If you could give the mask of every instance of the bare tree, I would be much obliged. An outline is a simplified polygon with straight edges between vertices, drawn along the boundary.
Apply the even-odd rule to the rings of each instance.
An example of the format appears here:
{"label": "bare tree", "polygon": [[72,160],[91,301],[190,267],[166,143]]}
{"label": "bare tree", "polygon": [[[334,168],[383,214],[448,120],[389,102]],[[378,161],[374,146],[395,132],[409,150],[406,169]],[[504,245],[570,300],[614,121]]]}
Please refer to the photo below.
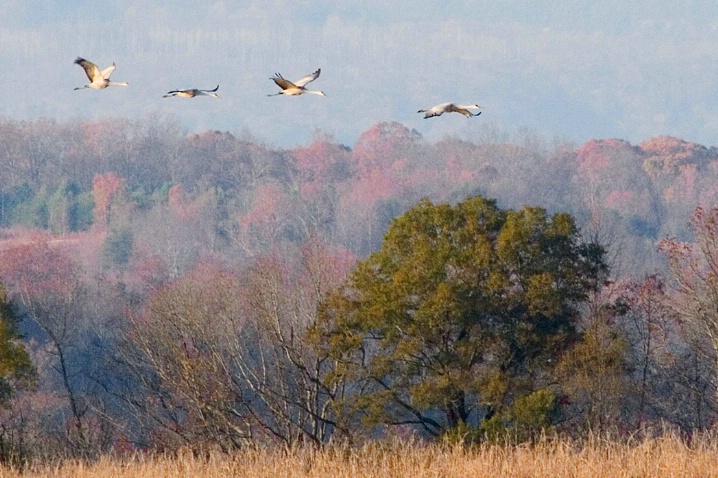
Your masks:
{"label": "bare tree", "polygon": [[147,303],[144,313],[130,318],[131,326],[120,349],[119,363],[135,380],[124,392],[123,399],[147,433],[154,436],[152,445],[163,448],[217,446],[226,451],[250,443],[253,434],[242,390],[236,386],[228,350],[237,328],[241,327],[236,298],[237,282],[233,275],[215,266],[200,265],[183,278],[158,291]]}
{"label": "bare tree", "polygon": [[83,305],[87,300],[77,264],[67,252],[57,247],[51,247],[48,242],[41,241],[12,249],[3,253],[0,273],[15,301],[22,306],[21,311],[35,323],[42,333],[40,338],[45,345],[43,349],[51,358],[50,367],[56,373],[70,412],[70,418],[65,434],[71,453],[84,456],[98,451],[93,441],[92,412],[87,391],[83,383],[85,376],[81,362],[83,336],[86,325],[83,315]]}
{"label": "bare tree", "polygon": [[[708,210],[698,207],[694,211],[690,224],[696,243],[685,243],[673,240],[661,241],[660,250],[666,254],[671,275],[670,289],[665,297],[666,303],[677,317],[688,326],[708,338],[712,347],[712,360],[715,370],[718,370],[718,207]],[[718,387],[714,389],[718,395]]]}
{"label": "bare tree", "polygon": [[276,441],[289,445],[301,442],[324,443],[337,428],[330,402],[341,397],[342,384],[326,385],[321,379],[327,368],[327,357],[313,353],[305,333],[315,320],[318,305],[325,293],[339,281],[351,262],[351,255],[330,252],[321,242],[314,240],[304,245],[295,258],[272,256],[259,260],[240,277],[217,265],[200,263],[189,273],[155,293],[146,304],[144,312],[130,318],[131,325],[120,351],[118,361],[134,380],[126,386],[123,401],[159,447],[196,446],[218,446],[225,450],[265,441]]}
{"label": "bare tree", "polygon": [[322,379],[330,364],[330,358],[313,350],[306,335],[308,329],[316,323],[319,304],[330,290],[338,284],[348,267],[351,256],[330,252],[320,240],[312,239],[303,245],[299,253],[299,260],[293,264],[275,257],[259,260],[248,272],[249,321],[238,341],[234,356],[240,377],[246,387],[254,393],[257,402],[252,402],[251,411],[268,432],[287,445],[292,445],[298,441],[319,444],[326,442],[341,425],[337,423],[331,403],[342,398],[345,382],[329,384]]}

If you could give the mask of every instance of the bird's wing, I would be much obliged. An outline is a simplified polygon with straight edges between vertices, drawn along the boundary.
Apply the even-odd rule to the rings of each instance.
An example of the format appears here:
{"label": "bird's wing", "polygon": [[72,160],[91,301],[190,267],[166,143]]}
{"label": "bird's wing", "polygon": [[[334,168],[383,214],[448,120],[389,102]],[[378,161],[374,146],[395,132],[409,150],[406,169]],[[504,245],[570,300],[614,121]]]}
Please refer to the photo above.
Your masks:
{"label": "bird's wing", "polygon": [[472,109],[478,109],[482,107],[476,104],[458,104],[454,103],[453,105],[455,108],[459,108],[467,110]]}
{"label": "bird's wing", "polygon": [[453,103],[442,103],[437,105],[436,105],[428,109],[428,112],[435,116],[439,116],[446,112],[455,111],[451,108],[453,108]]}
{"label": "bird's wing", "polygon": [[307,84],[313,81],[320,76],[321,70],[322,69],[319,69],[315,71],[315,72],[300,79],[293,83],[298,87],[303,87]]}
{"label": "bird's wing", "polygon": [[116,66],[114,62],[112,65],[101,71],[101,75],[104,79],[109,80],[112,73],[116,70]]}
{"label": "bird's wing", "polygon": [[210,89],[204,90],[199,90],[197,91],[206,92],[216,92],[218,90],[219,86],[218,84],[214,89],[208,90]]}
{"label": "bird's wing", "polygon": [[80,57],[78,57],[74,63],[80,65],[84,69],[86,74],[88,78],[91,82],[95,82],[96,79],[104,79],[99,69],[95,64]]}
{"label": "bird's wing", "polygon": [[176,96],[192,98],[197,96],[201,90],[195,89],[182,89],[169,93],[174,93]]}
{"label": "bird's wing", "polygon": [[269,79],[271,79],[283,90],[284,90],[297,87],[297,85],[285,79],[279,74],[278,73],[273,77]]}

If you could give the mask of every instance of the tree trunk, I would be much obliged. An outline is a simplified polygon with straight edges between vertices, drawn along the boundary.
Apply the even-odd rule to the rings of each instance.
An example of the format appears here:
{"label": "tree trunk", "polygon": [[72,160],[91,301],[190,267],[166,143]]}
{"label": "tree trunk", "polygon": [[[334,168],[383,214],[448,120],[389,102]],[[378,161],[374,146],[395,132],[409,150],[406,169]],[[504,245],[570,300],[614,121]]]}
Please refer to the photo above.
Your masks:
{"label": "tree trunk", "polygon": [[466,422],[468,416],[466,409],[465,398],[465,394],[462,390],[454,393],[448,402],[445,411],[447,422],[447,428],[452,429],[457,427],[461,424]]}

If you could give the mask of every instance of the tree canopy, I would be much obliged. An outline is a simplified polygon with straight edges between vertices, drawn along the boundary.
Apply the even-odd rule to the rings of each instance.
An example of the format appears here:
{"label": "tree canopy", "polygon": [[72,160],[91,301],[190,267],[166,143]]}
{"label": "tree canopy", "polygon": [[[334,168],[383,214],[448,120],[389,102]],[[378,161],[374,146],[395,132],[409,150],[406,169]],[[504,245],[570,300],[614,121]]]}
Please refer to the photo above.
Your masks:
{"label": "tree canopy", "polygon": [[7,299],[5,288],[0,283],[0,403],[8,400],[18,388],[26,388],[34,383],[36,376],[35,368],[32,364],[30,357],[25,349],[24,344],[20,341],[21,337],[17,329],[19,320],[15,307]]}
{"label": "tree canopy", "polygon": [[548,371],[561,353],[578,338],[576,327],[580,305],[589,292],[600,286],[606,269],[603,250],[598,244],[582,242],[572,216],[560,213],[549,216],[545,210],[534,206],[512,211],[499,209],[494,201],[476,196],[454,205],[432,203],[425,199],[392,222],[380,250],[359,263],[346,282],[323,302],[318,326],[311,333],[316,346],[328,352],[338,364],[325,380],[350,379],[355,385],[355,392],[337,406],[347,417],[358,416],[371,423],[418,425],[433,436],[467,423],[477,424],[545,385]]}

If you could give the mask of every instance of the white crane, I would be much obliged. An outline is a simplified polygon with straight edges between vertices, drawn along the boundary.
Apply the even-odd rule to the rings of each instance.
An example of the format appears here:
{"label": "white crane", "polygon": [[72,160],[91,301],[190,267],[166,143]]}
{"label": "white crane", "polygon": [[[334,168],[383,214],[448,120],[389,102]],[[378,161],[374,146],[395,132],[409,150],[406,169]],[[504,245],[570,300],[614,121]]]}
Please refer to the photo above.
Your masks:
{"label": "white crane", "polygon": [[110,79],[111,74],[115,71],[116,67],[115,63],[100,72],[99,68],[95,64],[78,56],[74,62],[74,63],[82,66],[90,82],[90,83],[81,87],[76,87],[75,90],[79,90],[83,88],[102,89],[106,88],[109,86],[128,86],[128,82],[111,82]]}
{"label": "white crane", "polygon": [[321,72],[320,68],[313,73],[303,77],[295,82],[291,82],[283,78],[281,74],[275,72],[275,76],[270,78],[274,83],[282,89],[279,93],[267,95],[269,96],[286,95],[291,96],[295,96],[303,94],[314,94],[322,96],[326,96],[322,91],[314,90],[309,90],[305,88],[305,85],[313,81],[318,78]]}
{"label": "white crane", "polygon": [[450,102],[445,103],[439,104],[428,109],[420,110],[417,113],[425,113],[424,119],[439,116],[446,112],[456,112],[468,117],[477,116],[481,114],[481,112],[471,114],[470,109],[477,109],[481,108],[478,104],[463,105]]}
{"label": "white crane", "polygon": [[217,87],[211,90],[193,89],[173,90],[162,96],[164,98],[176,96],[186,98],[193,98],[197,96],[209,96],[217,98],[220,98],[216,92],[220,86],[218,84]]}

